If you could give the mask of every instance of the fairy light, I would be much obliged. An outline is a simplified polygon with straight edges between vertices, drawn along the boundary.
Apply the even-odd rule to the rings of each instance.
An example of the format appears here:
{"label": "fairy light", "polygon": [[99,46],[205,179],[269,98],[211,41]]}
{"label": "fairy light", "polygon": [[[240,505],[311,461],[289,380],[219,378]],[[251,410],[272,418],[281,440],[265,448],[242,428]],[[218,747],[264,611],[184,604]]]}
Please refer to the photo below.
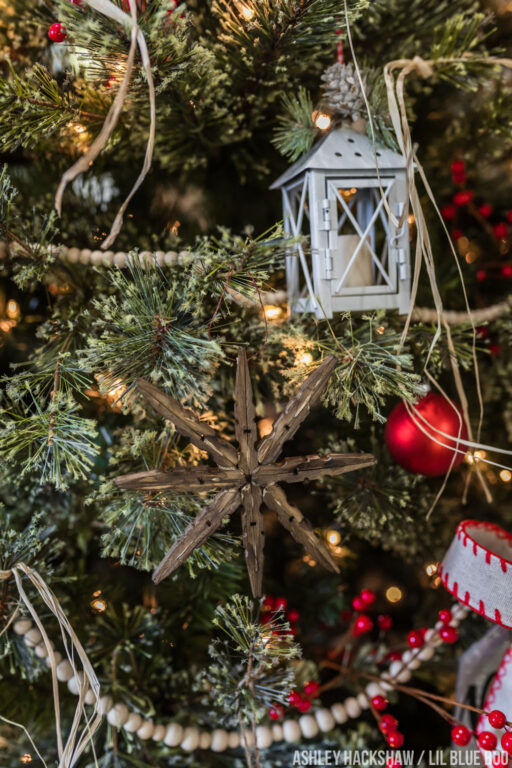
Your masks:
{"label": "fairy light", "polygon": [[254,16],[255,13],[253,9],[249,7],[242,4],[242,5],[239,6],[241,14],[246,21],[250,21]]}
{"label": "fairy light", "polygon": [[376,332],[378,335],[382,335],[385,333],[386,329],[384,326],[380,326],[376,328]]}
{"label": "fairy light", "polygon": [[98,613],[100,613],[104,612],[107,608],[107,601],[103,598],[97,598],[92,601],[91,600],[90,606],[92,609]]}
{"label": "fairy light", "polygon": [[312,114],[312,119],[314,124],[316,128],[322,131],[325,131],[329,129],[332,121],[330,116],[327,114],[316,109]]}
{"label": "fairy light", "polygon": [[7,317],[10,319],[16,319],[19,315],[20,311],[18,303],[14,299],[10,299],[7,303],[6,310]]}
{"label": "fairy light", "polygon": [[296,359],[296,365],[310,365],[313,361],[313,356],[310,352],[302,351],[297,354]]}
{"label": "fairy light", "polygon": [[31,763],[33,758],[32,757],[29,753],[25,753],[20,757],[20,761],[22,764],[26,764]]}
{"label": "fairy light", "polygon": [[385,596],[388,602],[393,603],[397,603],[401,601],[403,597],[403,593],[401,589],[395,585],[391,585],[386,591]]}
{"label": "fairy light", "polygon": [[438,568],[438,564],[431,562],[433,563],[428,563],[425,567],[425,571],[428,576],[430,577],[434,576],[437,572]]}
{"label": "fairy light", "polygon": [[329,544],[335,547],[339,544],[341,540],[341,536],[339,532],[336,530],[329,530],[328,532],[327,530],[326,538]]}
{"label": "fairy light", "polygon": [[315,567],[317,564],[315,560],[308,554],[305,554],[302,559],[304,563],[311,567]]}
{"label": "fairy light", "polygon": [[472,465],[473,464],[478,463],[486,458],[487,454],[485,450],[476,450],[472,453],[468,451],[465,456],[465,460],[468,464]]}
{"label": "fairy light", "polygon": [[272,322],[276,322],[282,319],[285,315],[285,311],[283,307],[275,305],[264,305],[264,312],[266,319]]}
{"label": "fairy light", "polygon": [[504,469],[500,471],[499,476],[502,481],[503,482],[507,483],[511,481],[512,479],[512,473],[508,470]]}

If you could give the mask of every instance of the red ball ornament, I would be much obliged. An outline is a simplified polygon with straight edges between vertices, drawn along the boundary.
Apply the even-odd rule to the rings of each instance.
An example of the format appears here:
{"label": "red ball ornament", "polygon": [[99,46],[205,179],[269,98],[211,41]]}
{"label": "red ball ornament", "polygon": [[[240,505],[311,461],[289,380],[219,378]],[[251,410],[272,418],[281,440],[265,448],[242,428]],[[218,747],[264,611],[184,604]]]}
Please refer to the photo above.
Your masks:
{"label": "red ball ornament", "polygon": [[274,706],[269,709],[269,717],[274,720],[279,720],[283,715],[284,710],[282,706],[275,704],[277,705],[272,705]]}
{"label": "red ball ornament", "polygon": [[419,630],[413,630],[407,634],[407,642],[410,648],[421,648],[424,644],[424,638],[423,633]]}
{"label": "red ball ornament", "polygon": [[[403,468],[413,473],[428,476],[444,475],[449,468],[453,458],[453,467],[459,466],[465,454],[464,446],[459,446],[460,453],[454,453],[460,429],[460,439],[467,440],[467,432],[464,422],[460,420],[458,414],[462,415],[460,407],[452,401],[448,401],[441,395],[431,391],[414,406],[414,421],[408,413],[404,403],[399,403],[390,414],[385,429],[385,440],[392,458]],[[452,440],[444,435],[454,436]],[[421,427],[416,426],[415,420]]]}
{"label": "red ball ornament", "polygon": [[464,746],[468,745],[471,740],[472,736],[471,732],[466,726],[462,725],[457,725],[452,728],[451,735],[452,740],[456,745],[460,746]]}
{"label": "red ball ornament", "polygon": [[388,702],[386,698],[381,695],[377,695],[371,699],[372,706],[378,711],[383,711],[388,707]]}
{"label": "red ball ornament", "polygon": [[438,616],[439,620],[444,624],[449,624],[449,623],[452,619],[452,615],[451,611],[447,609],[444,609],[439,611]]}
{"label": "red ball ornament", "polygon": [[501,746],[505,752],[512,755],[512,731],[508,731],[501,736]]}
{"label": "red ball ornament", "polygon": [[291,691],[288,696],[288,701],[291,706],[296,706],[302,701],[302,697],[298,691]]}
{"label": "red ball ornament", "polygon": [[506,278],[508,278],[512,277],[512,265],[510,264],[505,264],[501,269],[501,275]]}
{"label": "red ball ornament", "polygon": [[301,699],[296,706],[298,710],[302,713],[304,713],[308,712],[311,708],[312,704],[311,703],[308,699],[302,698]]}
{"label": "red ball ornament", "polygon": [[396,731],[398,725],[398,721],[395,717],[390,714],[385,714],[380,718],[379,727],[382,733],[388,734]]}
{"label": "red ball ornament", "polygon": [[500,730],[506,725],[507,721],[507,717],[502,711],[498,710],[494,710],[489,713],[488,718],[490,725],[494,728]]}
{"label": "red ball ornament", "polygon": [[471,190],[462,190],[456,193],[453,198],[453,203],[457,206],[464,206],[472,202],[474,195]]}
{"label": "red ball ornament", "polygon": [[319,683],[316,681],[310,681],[305,684],[304,688],[304,692],[307,696],[314,697],[318,696],[319,687]]}
{"label": "red ball ornament", "polygon": [[353,630],[353,635],[357,636],[368,633],[372,630],[373,626],[373,621],[369,616],[365,614],[361,614],[356,620]]}
{"label": "red ball ornament", "polygon": [[451,168],[451,173],[455,175],[465,173],[466,168],[465,167],[465,162],[461,160],[455,160],[451,163],[450,170]]}
{"label": "red ball ornament", "polygon": [[507,238],[509,230],[508,224],[504,222],[500,222],[493,227],[494,234],[497,239],[503,239]]}
{"label": "red ball ornament", "polygon": [[491,751],[495,749],[497,745],[497,737],[492,732],[488,731],[482,731],[477,737],[479,745],[482,749],[487,751]]}
{"label": "red ball ornament", "polygon": [[483,204],[478,208],[480,215],[484,218],[489,218],[492,214],[492,206],[488,204]]}
{"label": "red ball ornament", "polygon": [[391,616],[387,615],[379,615],[377,619],[377,624],[379,629],[383,631],[387,631],[387,630],[391,629],[393,622]]}
{"label": "red ball ornament", "polygon": [[352,601],[352,606],[355,611],[363,611],[366,607],[364,602],[361,596],[356,596]]}
{"label": "red ball ornament", "polygon": [[48,34],[49,38],[54,42],[59,43],[64,41],[67,37],[67,33],[64,25],[60,23],[56,22],[49,27]]}
{"label": "red ball ornament", "polygon": [[445,626],[440,629],[439,634],[442,640],[446,643],[451,644],[456,642],[458,638],[458,630],[454,627],[449,626]]}
{"label": "red ball ornament", "polygon": [[364,589],[360,594],[361,599],[365,605],[365,606],[369,606],[373,604],[376,600],[376,596],[375,592],[369,589]]}
{"label": "red ball ornament", "polygon": [[390,747],[394,749],[398,749],[402,746],[404,742],[404,738],[403,734],[397,731],[393,731],[387,735],[387,741]]}

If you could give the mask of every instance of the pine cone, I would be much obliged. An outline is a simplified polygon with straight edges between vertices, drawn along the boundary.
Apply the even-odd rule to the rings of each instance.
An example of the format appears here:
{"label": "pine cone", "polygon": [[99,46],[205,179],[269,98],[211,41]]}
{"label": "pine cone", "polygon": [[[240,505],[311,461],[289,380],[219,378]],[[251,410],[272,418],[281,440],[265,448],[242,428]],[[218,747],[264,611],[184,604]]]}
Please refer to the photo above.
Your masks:
{"label": "pine cone", "polygon": [[343,64],[336,62],[325,71],[321,78],[324,83],[323,87],[324,95],[321,103],[331,111],[334,117],[356,121],[366,114],[363,93],[357,76],[351,63]]}

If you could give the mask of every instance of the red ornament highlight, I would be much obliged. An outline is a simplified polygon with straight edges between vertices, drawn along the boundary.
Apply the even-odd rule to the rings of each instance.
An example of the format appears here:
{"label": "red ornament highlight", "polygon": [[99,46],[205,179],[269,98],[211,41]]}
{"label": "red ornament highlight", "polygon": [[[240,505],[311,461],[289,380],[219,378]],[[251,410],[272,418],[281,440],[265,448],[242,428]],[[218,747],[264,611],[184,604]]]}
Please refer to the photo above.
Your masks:
{"label": "red ornament highlight", "polygon": [[[456,441],[460,433],[460,440],[467,440],[467,433],[460,408],[457,404],[436,393],[430,392],[415,405],[414,420],[408,413],[404,403],[399,403],[390,414],[385,429],[385,439],[389,452],[396,463],[410,472],[427,476],[437,476],[445,474],[451,465],[452,459],[454,468],[462,462],[465,454],[465,447]],[[457,446],[460,453],[456,452]]]}
{"label": "red ornament highlight", "polygon": [[50,26],[48,33],[48,37],[54,42],[58,43],[63,42],[67,37],[66,27],[62,24],[57,22]]}

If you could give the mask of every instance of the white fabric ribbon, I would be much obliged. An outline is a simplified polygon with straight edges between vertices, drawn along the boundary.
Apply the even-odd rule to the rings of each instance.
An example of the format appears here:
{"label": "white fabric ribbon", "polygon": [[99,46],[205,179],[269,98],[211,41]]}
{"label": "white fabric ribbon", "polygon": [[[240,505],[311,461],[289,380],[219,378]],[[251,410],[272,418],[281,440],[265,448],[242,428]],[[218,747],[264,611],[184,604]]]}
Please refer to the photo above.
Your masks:
{"label": "white fabric ribbon", "polygon": [[[483,521],[465,520],[458,525],[455,537],[439,568],[438,572],[446,589],[458,600],[479,614],[506,629],[512,629],[512,536],[497,525]],[[486,712],[496,709],[503,711],[508,720],[512,720],[512,647],[509,643],[486,697],[483,706]],[[503,732],[492,729],[486,716],[482,714],[477,724],[476,733],[483,731],[495,732],[499,742]],[[493,753],[482,750],[482,757],[486,765],[492,766]]]}
{"label": "white fabric ribbon", "polygon": [[[101,722],[102,717],[99,711],[100,685],[87,655],[55,596],[38,573],[30,568],[24,562],[19,562],[9,570],[0,572],[0,582],[14,578],[20,598],[26,607],[41,634],[47,652],[52,679],[53,699],[55,712],[56,734],[58,758],[58,768],[73,768],[88,745],[93,746],[92,742],[94,734]],[[23,575],[28,578],[49,610],[57,619],[65,652],[75,674],[83,674],[74,716],[67,737],[63,737],[61,723],[56,657],[44,626],[35,608],[26,593],[22,581]],[[93,691],[95,701],[90,716],[85,713],[85,695],[89,689]],[[6,631],[16,615],[17,609],[1,633]],[[21,728],[27,733],[25,727],[16,723],[10,723]],[[95,766],[98,763],[94,757]],[[78,659],[82,665],[77,664]],[[36,750],[35,744],[30,740]]]}
{"label": "white fabric ribbon", "polygon": [[114,20],[124,27],[131,28],[131,41],[124,76],[113,102],[108,112],[101,130],[85,154],[80,158],[63,174],[56,193],[55,208],[60,216],[64,191],[68,183],[87,170],[105,147],[118,122],[128,90],[136,51],[138,45],[148,85],[150,109],[150,128],[143,167],[130,192],[116,215],[109,234],[101,245],[102,250],[109,248],[116,238],[122,226],[124,212],[136,191],[142,183],[150,168],[153,153],[156,124],[156,110],[155,91],[148,50],[145,38],[137,23],[136,0],[128,0],[130,15],[126,14],[110,0],[86,0],[87,4],[100,13]]}

